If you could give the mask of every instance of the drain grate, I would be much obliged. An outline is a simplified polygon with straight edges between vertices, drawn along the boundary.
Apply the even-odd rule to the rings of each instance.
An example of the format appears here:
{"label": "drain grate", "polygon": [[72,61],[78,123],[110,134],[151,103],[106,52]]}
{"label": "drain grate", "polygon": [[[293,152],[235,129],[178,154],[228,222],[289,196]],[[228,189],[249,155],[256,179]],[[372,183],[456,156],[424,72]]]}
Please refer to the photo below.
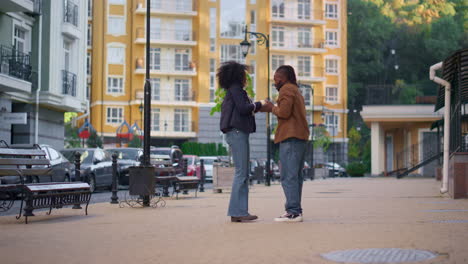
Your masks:
{"label": "drain grate", "polygon": [[360,249],[340,251],[336,251],[320,255],[325,259],[337,262],[345,262],[368,263],[394,263],[411,262],[422,261],[430,259],[437,257],[437,255],[433,253],[428,251],[408,249],[388,248],[377,249],[376,248],[372,249]]}

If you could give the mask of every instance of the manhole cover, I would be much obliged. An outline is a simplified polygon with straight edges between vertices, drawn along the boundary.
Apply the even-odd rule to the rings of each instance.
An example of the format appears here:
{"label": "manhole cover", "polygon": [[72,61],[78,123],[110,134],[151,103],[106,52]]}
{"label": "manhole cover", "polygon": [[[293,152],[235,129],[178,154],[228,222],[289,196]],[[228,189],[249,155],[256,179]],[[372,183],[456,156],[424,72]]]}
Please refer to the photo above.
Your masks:
{"label": "manhole cover", "polygon": [[407,249],[387,248],[380,249],[361,249],[340,251],[336,251],[320,255],[326,259],[337,262],[345,262],[368,263],[390,263],[413,262],[426,260],[431,259],[437,257],[437,255],[433,253],[428,251]]}

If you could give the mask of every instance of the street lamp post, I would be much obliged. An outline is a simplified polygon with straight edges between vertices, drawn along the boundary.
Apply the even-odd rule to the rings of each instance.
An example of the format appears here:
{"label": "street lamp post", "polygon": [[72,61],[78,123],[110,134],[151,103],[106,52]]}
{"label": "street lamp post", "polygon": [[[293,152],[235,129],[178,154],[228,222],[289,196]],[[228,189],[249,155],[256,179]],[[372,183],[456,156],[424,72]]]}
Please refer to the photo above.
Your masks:
{"label": "street lamp post", "polygon": [[[244,58],[248,55],[249,49],[251,45],[248,39],[248,35],[252,35],[257,38],[257,42],[260,46],[264,44],[267,49],[267,83],[268,81],[267,93],[268,101],[270,98],[270,43],[269,34],[266,35],[262,33],[256,32],[249,32],[246,24],[245,29],[245,39],[240,43],[242,51]],[[271,134],[270,127],[270,114],[271,113],[267,112],[266,123],[267,145],[266,178],[265,185],[270,187],[271,181],[271,149],[270,138]]]}

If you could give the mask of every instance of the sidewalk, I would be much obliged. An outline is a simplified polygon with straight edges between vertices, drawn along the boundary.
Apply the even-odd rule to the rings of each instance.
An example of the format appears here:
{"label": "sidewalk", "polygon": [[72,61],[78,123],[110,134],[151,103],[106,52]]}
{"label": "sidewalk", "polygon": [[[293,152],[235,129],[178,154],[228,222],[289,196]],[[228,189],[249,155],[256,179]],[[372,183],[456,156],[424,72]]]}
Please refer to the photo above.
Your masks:
{"label": "sidewalk", "polygon": [[251,213],[259,215],[260,219],[254,223],[231,223],[226,214],[229,194],[199,193],[199,198],[193,198],[193,193],[178,200],[167,199],[166,208],[123,208],[107,203],[89,205],[89,216],[84,216],[84,211],[67,208],[53,211],[51,216],[46,216],[44,212],[37,212],[36,216],[30,218],[30,224],[24,225],[24,219],[17,221],[13,215],[0,217],[0,264],[21,263],[65,263],[136,263],[140,264],[175,263],[210,263],[219,264],[272,263],[336,263],[323,259],[320,254],[338,250],[377,248],[395,248],[427,250],[440,254],[438,258],[417,263],[468,263],[468,200],[453,200],[439,195],[439,183],[432,179],[405,179],[369,178],[357,179],[348,178],[344,179],[330,179],[305,182],[303,194],[304,223],[275,223],[273,218],[283,213],[284,198],[280,185],[268,187],[257,185],[251,190],[250,203]]}

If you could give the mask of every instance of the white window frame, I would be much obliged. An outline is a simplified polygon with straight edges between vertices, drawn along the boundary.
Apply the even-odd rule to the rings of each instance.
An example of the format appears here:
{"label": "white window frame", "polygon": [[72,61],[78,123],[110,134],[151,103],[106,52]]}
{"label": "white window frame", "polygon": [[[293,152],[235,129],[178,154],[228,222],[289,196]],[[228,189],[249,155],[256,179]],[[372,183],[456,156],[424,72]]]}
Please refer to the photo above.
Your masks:
{"label": "white window frame", "polygon": [[[110,15],[108,16],[107,25],[107,33],[108,35],[117,36],[121,36],[126,35],[126,21],[125,16]],[[117,27],[118,28],[110,28],[111,24],[111,20],[117,21],[121,23],[119,26],[121,26],[121,28]]]}
{"label": "white window frame", "polygon": [[31,50],[31,27],[23,25],[25,24],[21,23],[14,19],[13,18],[12,29],[12,40],[11,44],[14,48],[15,44],[15,39],[18,39],[15,35],[15,29],[18,28],[22,31],[24,31],[24,40],[20,42],[23,42],[23,51],[20,51],[27,55]]}
{"label": "white window frame", "polygon": [[[111,125],[119,125],[123,122],[124,118],[124,109],[123,107],[109,106],[107,107],[106,108],[106,124]],[[114,110],[116,110],[116,112],[111,112]],[[115,114],[116,114],[116,116],[112,116]],[[111,116],[108,115],[110,114]]]}
{"label": "white window frame", "polygon": [[313,97],[312,94],[312,89],[313,89],[311,85],[307,84],[307,85],[304,84],[299,86],[301,93],[304,99],[305,106],[311,106],[312,104]]}
{"label": "white window frame", "polygon": [[[240,45],[236,44],[236,45],[227,44],[223,44],[222,46],[221,44],[221,54],[220,59],[221,57],[221,63],[228,61],[233,60],[239,63],[244,63],[245,61]],[[231,55],[231,51],[233,51],[232,53]]]}
{"label": "white window frame", "polygon": [[[309,20],[311,17],[311,7],[312,5],[310,0],[298,0],[297,3],[297,18],[300,19]],[[302,6],[302,14],[298,11],[300,10],[299,6]]]}
{"label": "white window frame", "polygon": [[[332,47],[336,48],[339,47],[339,42],[340,44],[339,38],[339,34],[338,30],[326,30],[325,33],[325,38],[326,46],[328,47]],[[330,34],[328,33],[330,33],[336,36],[336,39],[331,39],[329,38]]]}
{"label": "white window frame", "polygon": [[[150,70],[161,70],[162,66],[161,55],[161,48],[150,47]],[[160,61],[159,62],[159,63],[156,62]],[[157,57],[155,56],[158,55]]]}
{"label": "white window frame", "polygon": [[109,0],[109,5],[124,5],[126,4],[126,0]]}
{"label": "white window frame", "polygon": [[[149,79],[151,86],[151,100],[161,101],[161,79],[159,78],[151,78]],[[155,88],[157,87],[158,89]]]}
{"label": "white window frame", "polygon": [[332,114],[330,113],[326,113],[325,116],[325,124],[327,132],[333,137],[336,137],[340,131],[340,125],[339,127],[340,121],[340,117],[338,113],[334,113]]}
{"label": "white window frame", "polygon": [[191,70],[190,66],[191,58],[191,50],[189,49],[175,49],[174,54],[174,70],[177,71],[189,71]]}
{"label": "white window frame", "polygon": [[[161,112],[159,108],[152,108],[151,111],[151,131],[160,131],[161,129],[161,117],[160,119]],[[156,115],[157,117],[157,122],[156,119]]]}
{"label": "white window frame", "polygon": [[337,20],[339,19],[339,3],[335,2],[325,2],[325,6],[324,11],[325,9],[325,15],[324,15],[326,19]]}
{"label": "white window frame", "polygon": [[[297,56],[297,76],[300,77],[311,77],[312,75],[312,67],[313,63],[312,58],[311,56]],[[302,66],[303,68],[301,69],[300,65],[302,60]],[[309,71],[307,72],[306,70],[308,65]]]}
{"label": "white window frame", "polygon": [[283,26],[272,26],[272,46],[275,47],[285,47],[285,29],[287,29]]}
{"label": "white window frame", "polygon": [[87,47],[90,48],[92,47],[92,25],[93,24],[89,23],[87,25]]}
{"label": "white window frame", "polygon": [[90,52],[87,52],[86,70],[87,76],[91,76],[92,72],[92,56]]}
{"label": "white window frame", "polygon": [[93,0],[88,0],[88,4],[87,9],[88,20],[92,20],[93,16]]}
{"label": "white window frame", "polygon": [[[174,109],[174,124],[173,128],[175,132],[189,132],[190,130],[190,124],[191,122],[190,117],[190,113],[189,109]],[[182,116],[183,114],[187,114],[186,119],[186,123],[184,124]],[[177,123],[176,118],[177,115],[181,115],[179,117],[179,122],[181,123]]]}
{"label": "white window frame", "polygon": [[[273,18],[284,18],[285,16],[285,1],[283,0],[272,0],[271,13]],[[276,12],[273,11],[273,9],[276,5]]]}
{"label": "white window frame", "polygon": [[339,67],[340,63],[339,58],[331,57],[326,57],[325,60],[325,64],[326,74],[333,75],[338,75],[339,73]]}
{"label": "white window frame", "polygon": [[209,89],[210,95],[209,100],[210,102],[214,102],[215,98],[216,84],[216,59],[212,58],[210,58],[210,84]]}
{"label": "white window frame", "polygon": [[[271,57],[272,63],[271,61],[272,69],[270,70],[275,71],[276,71],[277,68],[285,64],[285,59],[287,58],[283,55],[272,55]],[[275,66],[276,64],[276,68]]]}
{"label": "white window frame", "polygon": [[[126,50],[124,45],[120,45],[115,43],[109,43],[107,47],[107,63],[110,64],[122,65],[125,64]],[[122,55],[117,55],[120,57],[110,57],[114,55],[114,54],[111,53],[120,54]]]}
{"label": "white window frame", "polygon": [[183,101],[181,102],[191,101],[190,95],[191,91],[191,80],[187,79],[175,79],[174,82],[174,100],[177,101]]}
{"label": "white window frame", "polygon": [[[313,39],[313,33],[312,28],[308,27],[298,27],[297,30],[297,46],[301,48],[310,48],[312,47]],[[302,41],[304,43],[301,43],[301,39]]]}
{"label": "white window frame", "polygon": [[[337,85],[326,85],[325,88],[325,98],[326,102],[333,103],[338,103],[339,101],[339,86]],[[329,91],[332,89],[335,89],[336,93],[336,95],[330,95]]]}
{"label": "white window frame", "polygon": [[210,52],[215,52],[216,50],[216,45],[217,27],[217,8],[210,8],[210,18],[209,16],[210,22]]}
{"label": "white window frame", "polygon": [[64,38],[63,41],[63,56],[64,54],[63,61],[63,69],[69,72],[71,72],[73,57],[73,41],[69,40],[71,39]]}
{"label": "white window frame", "polygon": [[[162,22],[161,18],[159,18],[151,17],[150,20],[151,25],[150,30],[150,39],[153,40],[161,40],[162,38]],[[145,35],[146,33],[146,27],[145,29]]]}
{"label": "white window frame", "polygon": [[[124,76],[120,75],[108,75],[107,78],[107,83],[106,94],[115,95],[122,95],[126,93],[124,93],[125,87],[125,80]],[[114,85],[116,80],[117,84],[115,87]]]}

